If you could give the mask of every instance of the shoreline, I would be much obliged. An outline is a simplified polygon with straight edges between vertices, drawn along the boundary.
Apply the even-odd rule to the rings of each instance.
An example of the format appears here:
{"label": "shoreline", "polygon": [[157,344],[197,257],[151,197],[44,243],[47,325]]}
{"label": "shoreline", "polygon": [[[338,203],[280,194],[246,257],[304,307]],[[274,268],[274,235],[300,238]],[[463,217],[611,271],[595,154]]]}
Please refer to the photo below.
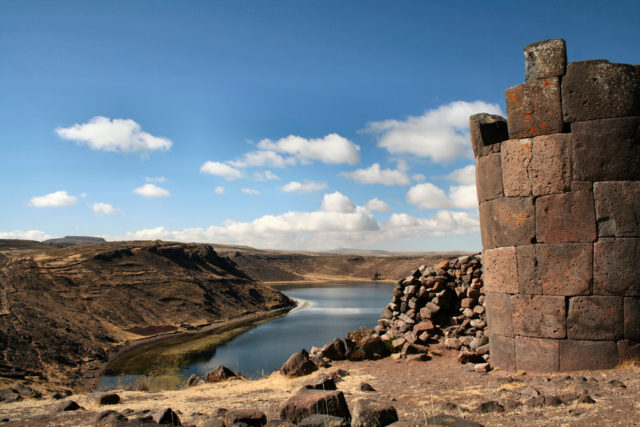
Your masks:
{"label": "shoreline", "polygon": [[333,278],[329,279],[325,279],[290,281],[263,281],[262,283],[266,285],[278,288],[281,287],[295,286],[299,285],[310,286],[337,285],[343,284],[382,283],[396,283],[398,280],[388,279],[383,279],[379,280],[355,278],[342,279],[338,278]]}
{"label": "shoreline", "polygon": [[108,367],[118,359],[143,346],[158,343],[173,338],[192,336],[203,334],[220,334],[229,330],[265,320],[283,315],[298,307],[298,301],[294,306],[280,308],[248,314],[230,319],[217,321],[202,327],[195,331],[177,331],[168,333],[160,334],[125,342],[118,347],[115,347],[109,355],[107,361],[103,362],[98,369],[93,372],[93,377],[90,378],[84,377],[77,383],[75,388],[84,390],[85,392],[96,390],[99,384],[101,379]]}

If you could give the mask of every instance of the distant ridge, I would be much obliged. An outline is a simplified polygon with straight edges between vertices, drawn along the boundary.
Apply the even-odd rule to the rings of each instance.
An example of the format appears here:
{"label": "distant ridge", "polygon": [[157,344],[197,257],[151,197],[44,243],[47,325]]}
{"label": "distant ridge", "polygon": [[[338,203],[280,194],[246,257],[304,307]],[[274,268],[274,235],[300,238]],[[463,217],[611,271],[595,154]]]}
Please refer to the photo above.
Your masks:
{"label": "distant ridge", "polygon": [[42,242],[51,246],[62,247],[66,247],[75,245],[84,244],[98,243],[105,242],[105,239],[100,237],[84,236],[66,236],[62,238],[49,239]]}

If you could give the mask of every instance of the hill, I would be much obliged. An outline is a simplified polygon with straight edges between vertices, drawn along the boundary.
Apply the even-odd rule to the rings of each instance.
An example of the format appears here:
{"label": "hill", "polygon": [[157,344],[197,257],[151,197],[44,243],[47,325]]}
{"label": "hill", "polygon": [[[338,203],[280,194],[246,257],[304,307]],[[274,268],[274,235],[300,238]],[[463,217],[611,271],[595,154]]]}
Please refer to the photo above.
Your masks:
{"label": "hill", "polygon": [[257,282],[246,275],[232,261],[217,254],[210,245],[160,242],[114,242],[56,248],[35,242],[2,240],[0,244],[0,363],[0,376],[32,375],[53,383],[74,385],[88,376],[106,361],[111,353],[125,342],[160,333],[194,330],[217,321],[278,308],[291,307],[294,303],[279,292]]}

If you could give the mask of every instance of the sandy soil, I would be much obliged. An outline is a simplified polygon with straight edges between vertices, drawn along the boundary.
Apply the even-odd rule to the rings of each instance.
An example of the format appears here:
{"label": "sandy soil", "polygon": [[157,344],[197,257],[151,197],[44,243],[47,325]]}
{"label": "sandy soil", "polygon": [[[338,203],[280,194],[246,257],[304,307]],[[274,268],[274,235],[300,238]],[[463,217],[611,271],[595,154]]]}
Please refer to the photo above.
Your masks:
{"label": "sandy soil", "polygon": [[[47,397],[8,404],[0,404],[0,420],[8,418],[4,425],[63,426],[90,425],[97,414],[106,409],[113,409],[132,418],[159,409],[169,407],[178,412],[184,425],[196,425],[220,408],[256,408],[265,412],[269,419],[277,419],[281,405],[303,385],[337,368],[344,369],[350,373],[337,387],[344,391],[348,403],[351,407],[356,399],[367,398],[391,402],[397,409],[400,419],[408,425],[425,425],[428,417],[443,413],[467,419],[489,426],[581,426],[604,425],[625,426],[640,425],[640,366],[630,364],[611,370],[547,374],[510,373],[497,370],[486,374],[466,371],[455,359],[456,353],[443,350],[428,361],[384,359],[379,361],[351,362],[338,362],[309,376],[295,379],[286,378],[277,373],[259,380],[236,380],[218,384],[209,384],[178,391],[151,391],[147,392],[118,390],[122,403],[110,406],[97,406],[92,394],[69,396],[85,409],[73,412],[56,413],[54,408],[59,402]],[[534,395],[567,397],[585,393],[596,402],[590,404],[573,402],[556,406],[545,405],[536,407],[526,403]],[[478,409],[481,404],[490,401],[496,401],[502,404],[521,405],[501,412],[494,410],[486,413]],[[361,382],[367,382],[375,388],[375,392],[360,391]]]}

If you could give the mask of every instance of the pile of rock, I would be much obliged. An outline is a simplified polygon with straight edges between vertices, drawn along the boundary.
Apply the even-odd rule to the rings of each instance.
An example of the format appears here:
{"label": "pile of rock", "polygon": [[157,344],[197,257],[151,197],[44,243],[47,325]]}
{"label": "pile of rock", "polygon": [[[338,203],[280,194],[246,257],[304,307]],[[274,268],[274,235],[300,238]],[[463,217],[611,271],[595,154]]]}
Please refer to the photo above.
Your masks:
{"label": "pile of rock", "polygon": [[482,272],[481,254],[476,254],[443,261],[433,267],[421,266],[411,275],[399,281],[394,289],[391,301],[381,314],[381,318],[374,330],[373,337],[391,343],[392,350],[404,355],[414,353],[428,353],[430,345],[441,342],[448,348],[460,350],[459,361],[479,371],[489,371],[489,353]]}

